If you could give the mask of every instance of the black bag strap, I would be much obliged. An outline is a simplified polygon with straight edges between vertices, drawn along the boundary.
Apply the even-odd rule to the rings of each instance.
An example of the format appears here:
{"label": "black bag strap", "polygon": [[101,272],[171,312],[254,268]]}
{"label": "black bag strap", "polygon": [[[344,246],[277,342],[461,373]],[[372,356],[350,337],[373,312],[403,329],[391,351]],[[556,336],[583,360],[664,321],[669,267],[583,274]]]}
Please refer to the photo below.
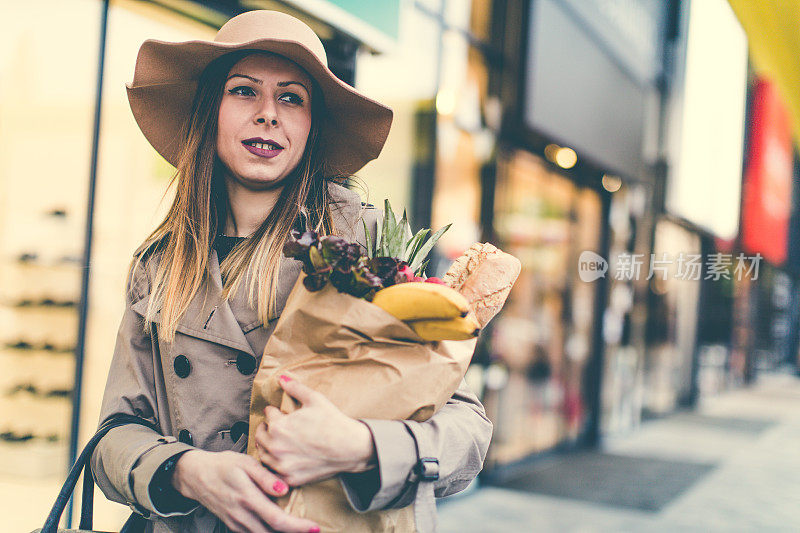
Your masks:
{"label": "black bag strap", "polygon": [[59,523],[64,510],[74,490],[82,469],[84,473],[80,524],[78,529],[85,530],[92,530],[94,481],[91,472],[90,459],[100,439],[113,428],[127,424],[137,424],[145,426],[160,434],[161,430],[156,424],[134,415],[126,414],[117,414],[107,420],[101,425],[96,433],[89,441],[70,470],[59,494],[42,528],[40,533],[57,533]]}

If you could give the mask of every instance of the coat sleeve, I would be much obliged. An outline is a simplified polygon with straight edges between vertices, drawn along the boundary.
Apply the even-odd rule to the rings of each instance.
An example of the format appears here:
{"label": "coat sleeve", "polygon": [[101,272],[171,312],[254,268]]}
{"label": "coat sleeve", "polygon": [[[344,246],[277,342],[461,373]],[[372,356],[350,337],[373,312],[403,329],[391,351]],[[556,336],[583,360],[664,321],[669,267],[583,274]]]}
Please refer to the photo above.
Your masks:
{"label": "coat sleeve", "polygon": [[[154,475],[161,465],[175,455],[194,448],[181,442],[173,436],[164,436],[144,426],[129,424],[113,428],[101,439],[91,457],[91,466],[95,482],[109,500],[127,505],[136,512],[147,517],[152,513],[164,517],[189,514],[200,505],[186,498],[179,510],[157,509],[153,502],[151,484]],[[150,292],[146,273],[140,273],[131,281],[130,275],[126,293],[126,304],[119,328],[101,407],[100,424],[115,414],[124,413],[135,415],[158,424],[156,393],[156,362],[160,367],[158,348],[153,346],[151,334],[143,329],[142,317],[132,309],[132,305]]]}
{"label": "coat sleeve", "polygon": [[359,474],[340,474],[340,480],[351,507],[358,512],[405,507],[413,502],[416,494],[417,483],[408,481],[409,475],[417,461],[415,437],[408,428],[409,424],[419,425],[417,434],[428,440],[425,447],[430,450],[435,450],[440,469],[439,478],[434,484],[435,497],[445,497],[465,489],[481,470],[491,440],[492,426],[480,401],[462,380],[461,385],[447,403],[428,420],[424,422],[389,420],[361,420],[369,427],[375,446],[377,458],[377,468]]}

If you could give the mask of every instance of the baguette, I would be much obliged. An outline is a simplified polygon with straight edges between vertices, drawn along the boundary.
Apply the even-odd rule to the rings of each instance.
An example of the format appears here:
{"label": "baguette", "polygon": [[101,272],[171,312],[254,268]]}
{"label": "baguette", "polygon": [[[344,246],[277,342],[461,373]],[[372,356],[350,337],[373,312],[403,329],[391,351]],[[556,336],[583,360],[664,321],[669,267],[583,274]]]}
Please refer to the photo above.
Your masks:
{"label": "baguette", "polygon": [[443,279],[446,284],[458,291],[466,298],[482,329],[502,308],[521,270],[521,264],[518,259],[488,243],[475,243],[463,255],[456,259],[448,270]]}

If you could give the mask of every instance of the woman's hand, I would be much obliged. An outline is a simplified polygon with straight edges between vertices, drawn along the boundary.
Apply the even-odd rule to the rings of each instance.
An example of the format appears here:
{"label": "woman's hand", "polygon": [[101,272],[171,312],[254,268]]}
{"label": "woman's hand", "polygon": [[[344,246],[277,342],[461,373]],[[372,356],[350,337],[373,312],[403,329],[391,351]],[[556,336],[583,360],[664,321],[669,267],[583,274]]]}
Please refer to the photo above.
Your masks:
{"label": "woman's hand", "polygon": [[201,450],[192,450],[185,453],[178,459],[172,480],[176,489],[186,497],[197,501],[222,520],[231,531],[238,533],[263,533],[274,531],[293,533],[317,533],[321,530],[314,522],[292,516],[286,513],[267,496],[282,496],[289,490],[285,482],[265,468],[254,458],[244,454],[230,451],[212,452]]}
{"label": "woman's hand", "polygon": [[328,478],[342,472],[360,472],[370,469],[375,463],[375,450],[370,431],[366,425],[345,415],[322,394],[287,376],[281,376],[279,381],[286,392],[302,404],[301,408],[287,415],[271,405],[265,409],[266,421],[258,426],[255,433],[256,448],[262,463],[278,474],[292,486],[298,486]]}

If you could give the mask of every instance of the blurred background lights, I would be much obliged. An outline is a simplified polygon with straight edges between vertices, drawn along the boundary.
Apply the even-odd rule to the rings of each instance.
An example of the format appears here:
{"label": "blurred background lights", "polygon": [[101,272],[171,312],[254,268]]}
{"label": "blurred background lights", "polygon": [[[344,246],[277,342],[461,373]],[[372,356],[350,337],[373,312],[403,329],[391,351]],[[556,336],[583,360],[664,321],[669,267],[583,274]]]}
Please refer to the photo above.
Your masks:
{"label": "blurred background lights", "polygon": [[456,96],[454,92],[450,90],[443,89],[438,92],[436,98],[436,110],[441,115],[449,116],[454,113],[456,105]]}
{"label": "blurred background lights", "polygon": [[544,154],[547,160],[565,169],[569,169],[575,166],[577,162],[577,155],[575,151],[570,148],[565,147],[561,147],[555,144],[548,144],[544,150]]}
{"label": "blurred background lights", "polygon": [[602,184],[605,189],[610,192],[617,192],[621,187],[622,181],[619,177],[607,174],[604,174],[602,178]]}
{"label": "blurred background lights", "polygon": [[560,148],[557,144],[548,144],[544,150],[544,154],[547,160],[551,162],[555,163],[556,158],[556,154]]}
{"label": "blurred background lights", "polygon": [[555,163],[564,169],[568,169],[574,167],[577,162],[577,155],[575,151],[570,148],[562,147],[555,153]]}

